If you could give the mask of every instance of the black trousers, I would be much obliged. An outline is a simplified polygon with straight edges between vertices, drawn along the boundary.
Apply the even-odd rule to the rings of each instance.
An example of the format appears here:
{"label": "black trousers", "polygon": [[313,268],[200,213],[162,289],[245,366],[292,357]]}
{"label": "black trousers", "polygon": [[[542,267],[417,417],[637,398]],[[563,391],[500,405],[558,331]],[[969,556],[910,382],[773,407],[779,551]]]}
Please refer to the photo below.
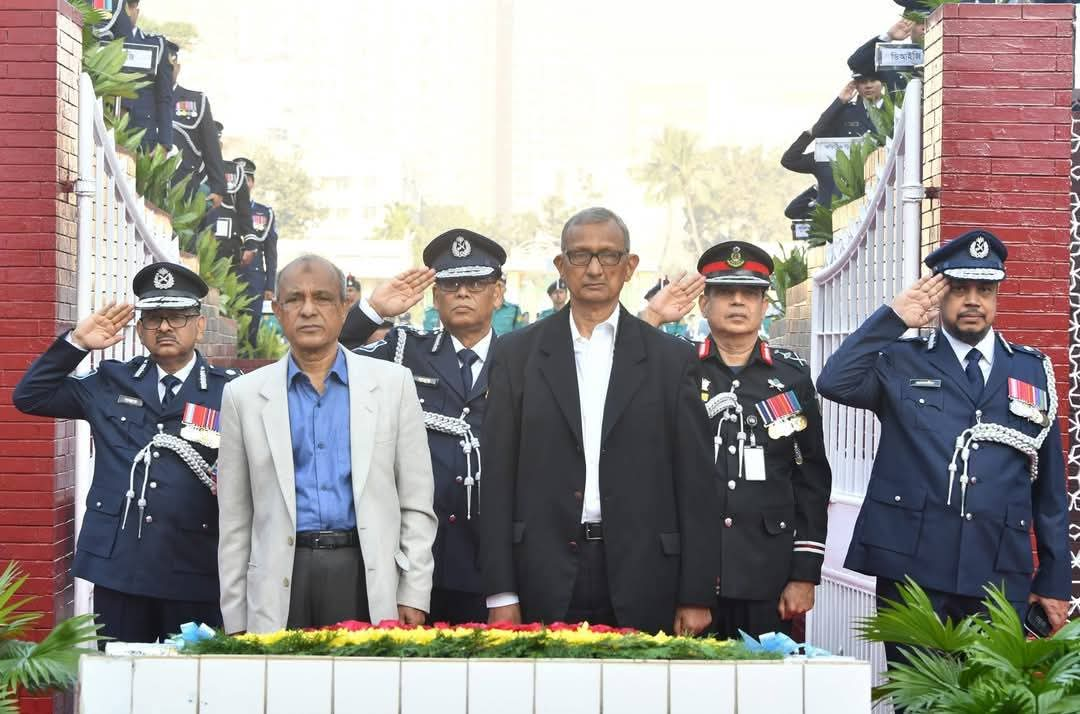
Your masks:
{"label": "black trousers", "polygon": [[758,601],[718,597],[715,605],[712,609],[713,621],[709,631],[721,638],[728,639],[741,639],[739,629],[756,639],[769,631],[791,635],[793,620],[782,620],[778,613],[779,596],[774,600]]}
{"label": "black trousers", "polygon": [[329,626],[345,620],[370,621],[370,616],[366,588],[365,566],[359,546],[324,548],[297,547],[295,553],[287,627],[291,629]]}
{"label": "black trousers", "polygon": [[428,623],[443,622],[453,625],[458,625],[468,623],[486,623],[488,615],[485,598],[482,594],[441,588],[433,588],[431,596],[430,614],[428,618]]}
{"label": "black trousers", "polygon": [[586,540],[582,537],[579,541],[579,565],[565,622],[570,623],[587,622],[591,624],[601,624],[611,626],[618,626],[611,600],[603,540]]}
{"label": "black trousers", "polygon": [[[94,590],[94,609],[97,614],[97,621],[103,626],[100,633],[117,641],[147,643],[165,639],[180,632],[180,626],[188,622],[204,623],[213,627],[222,627],[222,619],[218,601],[198,601],[170,600],[126,593],[95,585]],[[104,650],[104,641],[98,646]]]}

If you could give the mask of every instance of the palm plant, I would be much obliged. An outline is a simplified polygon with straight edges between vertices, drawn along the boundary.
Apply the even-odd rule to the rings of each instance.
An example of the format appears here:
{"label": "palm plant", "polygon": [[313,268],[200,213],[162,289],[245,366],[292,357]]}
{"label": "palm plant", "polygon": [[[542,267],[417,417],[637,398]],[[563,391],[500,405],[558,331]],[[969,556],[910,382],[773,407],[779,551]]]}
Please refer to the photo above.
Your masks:
{"label": "palm plant", "polygon": [[860,624],[861,636],[870,641],[898,643],[909,663],[889,665],[889,683],[875,689],[875,698],[891,696],[894,703],[912,713],[927,712],[950,714],[1064,714],[1080,711],[1080,621],[1072,621],[1050,638],[1028,640],[1016,611],[999,588],[987,587],[986,615],[966,617],[956,623],[938,618],[925,592],[909,578],[907,585],[899,585],[900,602],[887,601],[887,606]]}
{"label": "palm plant", "polygon": [[22,611],[24,607],[32,601],[32,597],[16,598],[17,593],[27,579],[27,575],[20,572],[14,562],[10,562],[0,575],[0,714],[18,714],[16,692],[20,687],[32,693],[71,687],[77,679],[79,657],[86,652],[82,645],[103,639],[97,634],[100,626],[95,623],[93,614],[76,616],[60,622],[39,643],[19,639],[32,625],[43,617],[43,613]]}
{"label": "palm plant", "polygon": [[632,176],[646,186],[648,200],[661,205],[681,202],[688,221],[691,237],[698,252],[704,251],[709,245],[702,237],[694,208],[708,192],[707,180],[710,169],[710,163],[705,153],[699,150],[696,136],[684,130],[669,127],[665,129],[661,137],[654,142],[649,162],[632,170]]}
{"label": "palm plant", "polygon": [[772,276],[772,286],[777,298],[771,302],[783,312],[786,313],[787,293],[788,289],[806,280],[808,273],[804,249],[795,246],[789,256],[781,246],[781,258],[774,258],[774,270]]}

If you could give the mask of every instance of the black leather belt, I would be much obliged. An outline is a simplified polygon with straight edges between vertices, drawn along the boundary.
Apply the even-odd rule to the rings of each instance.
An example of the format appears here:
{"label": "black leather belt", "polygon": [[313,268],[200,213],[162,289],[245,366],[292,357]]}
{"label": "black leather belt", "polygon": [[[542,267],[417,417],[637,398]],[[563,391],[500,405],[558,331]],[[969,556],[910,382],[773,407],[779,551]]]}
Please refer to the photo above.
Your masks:
{"label": "black leather belt", "polygon": [[583,540],[588,541],[603,541],[603,527],[601,522],[586,522],[581,524],[581,531]]}
{"label": "black leather belt", "polygon": [[332,549],[346,547],[355,547],[359,545],[358,531],[353,530],[337,530],[297,532],[296,537],[296,543],[297,547],[317,549]]}

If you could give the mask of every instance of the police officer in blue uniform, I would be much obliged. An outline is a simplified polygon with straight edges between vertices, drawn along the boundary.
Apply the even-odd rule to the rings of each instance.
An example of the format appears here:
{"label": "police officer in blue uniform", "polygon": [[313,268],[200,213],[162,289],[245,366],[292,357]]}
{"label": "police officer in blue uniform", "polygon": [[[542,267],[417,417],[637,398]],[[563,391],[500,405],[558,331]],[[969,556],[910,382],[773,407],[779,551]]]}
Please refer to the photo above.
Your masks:
{"label": "police officer in blue uniform", "polygon": [[[1006,596],[1022,614],[1029,601],[1041,603],[1055,628],[1064,622],[1071,587],[1064,470],[1054,379],[1049,359],[1033,348],[1012,343],[993,328],[999,284],[1005,277],[1006,247],[990,231],[978,228],[954,239],[924,258],[934,276],[921,279],[877,311],[837,349],[821,371],[817,386],[822,396],[845,405],[871,410],[881,422],[880,441],[865,499],[856,523],[844,566],[877,578],[878,598],[898,599],[896,583],[910,577],[926,590],[938,615],[956,618],[979,611],[985,585],[1004,585]],[[902,337],[909,329],[925,327],[940,314],[941,326],[926,337]],[[1028,531],[1034,527],[1040,565],[1035,575]],[[885,646],[889,661],[904,661],[894,644]]]}
{"label": "police officer in blue uniform", "polygon": [[[726,240],[707,249],[698,260],[698,272],[704,279],[704,292],[697,304],[709,325],[709,335],[697,345],[701,383],[701,398],[706,404],[720,505],[719,567],[712,630],[721,637],[739,637],[739,629],[755,636],[768,632],[791,633],[793,618],[812,609],[824,557],[832,476],[823,440],[821,416],[808,364],[794,351],[766,343],[758,335],[769,305],[767,292],[774,266],[771,256],[754,243]],[[689,284],[680,278],[672,288],[658,291],[659,299],[652,299],[643,319],[655,325],[678,318],[690,309],[684,300],[680,309],[666,310],[673,290]]]}
{"label": "police officer in blue uniform", "polygon": [[[248,338],[252,346],[256,345],[262,313],[263,300],[272,300],[274,282],[276,278],[278,236],[274,211],[271,207],[251,200],[250,205],[253,234],[255,238],[255,251],[252,260],[240,268],[238,275],[247,285],[246,293],[253,298],[248,310],[252,317],[249,326]],[[235,161],[243,167],[249,194],[254,190],[257,165],[251,159],[240,157]]]}
{"label": "police officer in blue uniform", "polygon": [[225,194],[224,167],[219,136],[209,100],[203,93],[180,86],[178,82],[181,66],[179,59],[179,48],[175,43],[167,42],[174,80],[172,125],[175,144],[183,156],[174,178],[176,182],[191,175],[186,194],[190,200],[204,182],[210,191],[208,196],[216,209]]}
{"label": "police officer in blue uniform", "polygon": [[[220,205],[208,211],[202,225],[211,227],[213,236],[218,242],[218,255],[229,259],[232,268],[236,273],[253,262],[260,247],[260,241],[254,230],[252,217],[250,191],[246,177],[244,165],[237,160],[224,161],[225,179],[225,194]],[[221,126],[220,122],[216,122],[220,138]]]}
{"label": "police officer in blue uniform", "polygon": [[134,99],[124,98],[121,104],[129,116],[130,126],[145,129],[141,147],[148,152],[160,144],[167,151],[172,149],[173,85],[172,66],[167,57],[166,39],[162,36],[143,32],[137,25],[140,9],[140,0],[125,0],[121,8],[117,8],[107,22],[99,28],[95,28],[94,33],[100,40],[109,41],[122,38],[127,55],[123,69],[143,76],[150,83],[137,91],[137,95]]}
{"label": "police officer in blue uniform", "polygon": [[387,315],[399,314],[418,302],[434,277],[434,301],[445,329],[427,334],[400,327],[390,331],[386,340],[358,348],[355,352],[401,363],[412,371],[424,412],[435,479],[435,510],[440,523],[433,551],[435,563],[430,620],[454,623],[487,622],[487,608],[482,592],[478,562],[480,497],[482,486],[482,446],[478,438],[486,410],[489,367],[498,339],[491,325],[491,316],[502,297],[501,271],[507,254],[495,241],[467,229],[452,229],[435,238],[425,249],[422,258],[431,271],[411,271],[418,281],[395,302],[386,300],[387,289],[402,278],[380,286],[351,310],[340,340],[346,347],[362,343]]}
{"label": "police officer in blue uniform", "polygon": [[[136,304],[107,304],[61,336],[30,367],[14,390],[13,401],[18,410],[31,415],[88,420],[95,443],[95,466],[74,558],[73,574],[95,584],[94,603],[106,636],[129,642],[151,642],[179,632],[181,624],[192,620],[220,627],[217,551],[218,518],[215,465],[219,441],[217,415],[224,385],[238,373],[211,366],[195,348],[206,326],[199,307],[209,288],[195,273],[173,263],[155,263],[140,270],[133,280]],[[151,355],[126,361],[99,360],[96,371],[77,377],[70,374],[92,350],[107,348],[119,342],[136,309],[142,311],[135,329]]]}

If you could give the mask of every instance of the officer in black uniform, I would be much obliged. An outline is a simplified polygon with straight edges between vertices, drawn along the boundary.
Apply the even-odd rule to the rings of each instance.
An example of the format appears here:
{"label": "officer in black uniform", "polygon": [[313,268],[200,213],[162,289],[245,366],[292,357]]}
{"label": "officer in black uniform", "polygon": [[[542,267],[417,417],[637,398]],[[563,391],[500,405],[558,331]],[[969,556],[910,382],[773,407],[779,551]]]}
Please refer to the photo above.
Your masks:
{"label": "officer in black uniform", "polygon": [[434,300],[445,330],[425,333],[399,327],[390,331],[385,340],[358,348],[355,352],[401,363],[412,371],[425,416],[435,482],[435,510],[440,523],[433,551],[435,563],[430,620],[454,623],[487,622],[487,610],[481,586],[478,562],[480,493],[482,486],[482,447],[478,438],[486,409],[489,365],[498,340],[490,320],[502,297],[501,271],[507,254],[496,242],[467,229],[452,229],[435,238],[425,249],[422,258],[431,271],[411,271],[418,281],[395,302],[386,301],[387,289],[399,280],[380,286],[349,312],[340,340],[348,347],[362,344],[367,335],[379,327],[384,315],[400,314],[420,301],[433,276],[435,284]]}
{"label": "officer in black uniform", "polygon": [[172,149],[173,85],[172,66],[167,57],[166,39],[162,36],[143,32],[137,25],[140,9],[140,0],[126,0],[113,13],[109,20],[100,27],[94,29],[94,35],[105,42],[123,38],[126,55],[123,71],[140,74],[150,84],[138,90],[135,98],[124,98],[120,104],[129,116],[130,126],[145,129],[141,144],[144,151],[150,151],[160,144],[167,151]]}
{"label": "officer in black uniform", "polygon": [[[233,270],[238,273],[240,268],[248,266],[255,260],[256,252],[260,247],[253,225],[250,192],[246,178],[246,173],[243,165],[237,161],[224,161],[225,192],[221,205],[207,212],[203,225],[212,227],[213,235],[218,242],[218,255],[229,259]],[[215,123],[220,135],[221,127],[220,121]]]}
{"label": "officer in black uniform", "polygon": [[175,43],[167,42],[174,80],[172,125],[175,143],[183,158],[173,179],[178,182],[187,176],[191,176],[186,195],[190,199],[204,182],[209,186],[209,197],[216,209],[225,194],[224,168],[219,135],[216,128],[209,100],[203,93],[180,86],[178,82],[181,66],[179,59],[179,48]]}
{"label": "officer in black uniform", "polygon": [[[106,636],[129,642],[151,642],[179,632],[181,624],[192,620],[220,627],[217,551],[218,516],[215,466],[219,441],[218,416],[223,388],[238,372],[212,366],[194,347],[206,328],[199,306],[208,289],[198,275],[178,264],[156,263],[139,270],[133,281],[136,305],[109,303],[60,336],[30,367],[13,392],[14,406],[28,415],[88,420],[95,443],[95,465],[75,554],[73,574],[95,584],[94,603]],[[151,354],[126,361],[99,360],[95,371],[78,377],[69,375],[92,351],[118,344],[136,309],[141,311],[136,332]]]}
{"label": "officer in black uniform", "polygon": [[[252,346],[256,345],[262,313],[263,300],[273,300],[273,287],[276,276],[278,235],[276,229],[275,215],[272,208],[251,200],[250,205],[252,225],[257,246],[252,261],[242,266],[238,272],[239,277],[247,284],[246,294],[254,298],[247,310],[252,317],[249,327],[249,340]],[[251,159],[240,157],[235,160],[244,168],[246,184],[250,195],[255,188],[256,164]]]}
{"label": "officer in black uniform", "polygon": [[[772,258],[755,244],[728,240],[709,248],[698,261],[698,272],[705,277],[705,292],[698,300],[701,313],[709,322],[710,334],[698,347],[702,379],[700,389],[714,436],[713,453],[721,510],[720,568],[713,627],[721,637],[737,637],[740,629],[755,636],[771,631],[791,633],[791,618],[811,610],[824,556],[831,474],[824,447],[821,417],[808,365],[796,352],[767,344],[757,336],[769,303],[766,295],[773,270]],[[673,319],[690,308],[665,315],[654,297],[644,318],[655,325],[664,316]]]}

